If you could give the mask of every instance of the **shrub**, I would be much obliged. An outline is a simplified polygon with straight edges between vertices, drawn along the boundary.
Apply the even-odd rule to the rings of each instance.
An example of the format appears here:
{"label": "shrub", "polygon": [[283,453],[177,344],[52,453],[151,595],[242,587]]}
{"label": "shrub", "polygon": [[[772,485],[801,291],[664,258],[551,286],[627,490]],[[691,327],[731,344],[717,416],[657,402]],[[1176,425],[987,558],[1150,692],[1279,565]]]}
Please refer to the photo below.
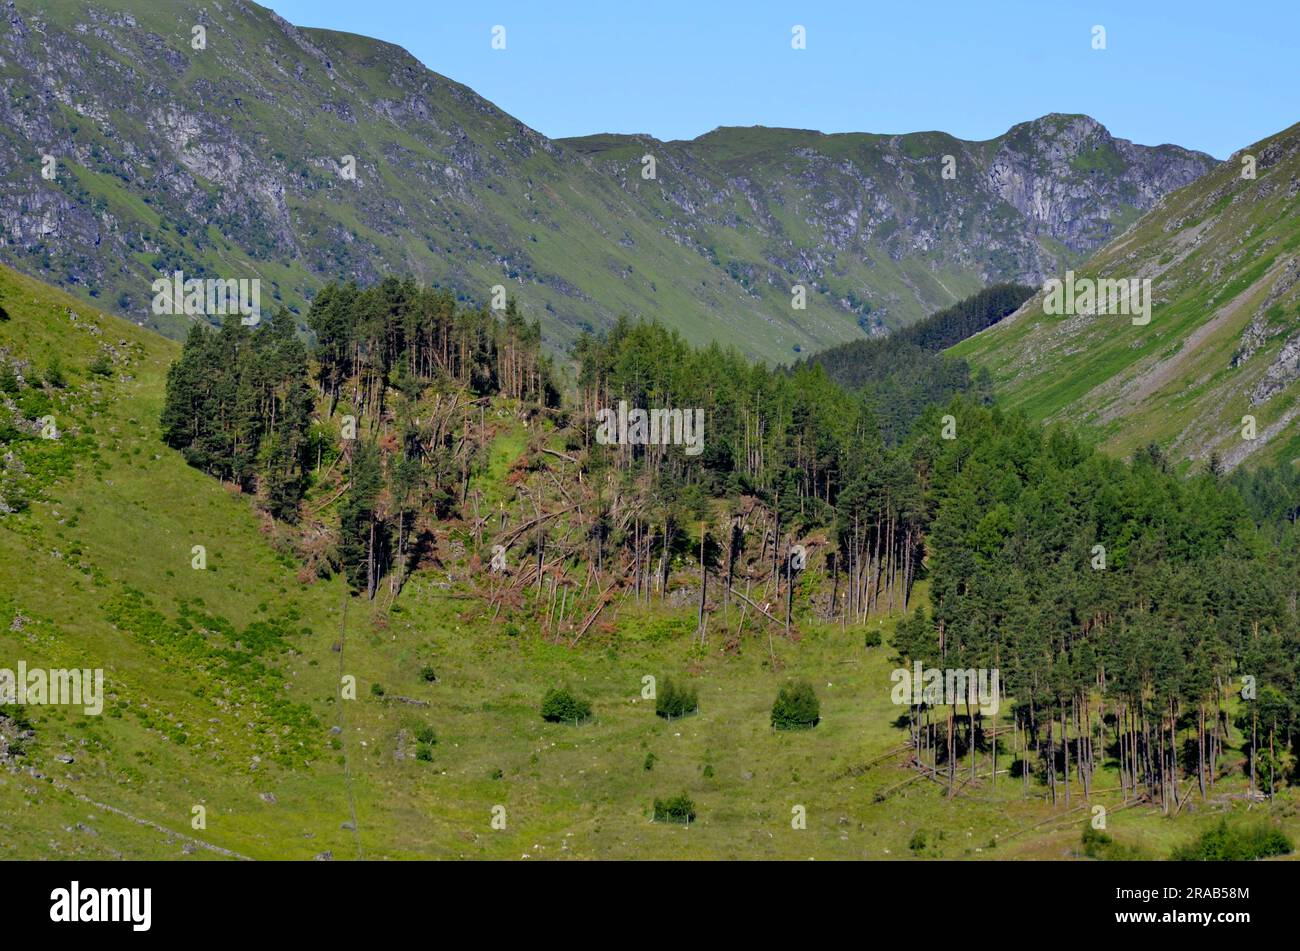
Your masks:
{"label": "shrub", "polygon": [[697,691],[689,686],[680,687],[670,679],[666,679],[662,687],[658,692],[656,698],[656,715],[670,720],[682,717],[697,711],[698,707]]}
{"label": "shrub", "polygon": [[881,646],[882,641],[882,637],[880,629],[869,629],[864,632],[864,647],[868,648]]}
{"label": "shrub", "polygon": [[914,832],[909,841],[908,848],[913,852],[918,853],[924,850],[927,845],[927,837],[924,830],[919,829]]}
{"label": "shrub", "polygon": [[812,685],[806,681],[790,681],[781,687],[771,713],[772,728],[785,730],[792,729],[808,729],[816,726],[820,719],[820,704]]}
{"label": "shrub", "polygon": [[370,692],[376,697],[383,697],[385,694],[385,690],[381,684],[377,682],[371,683]]}
{"label": "shrub", "polygon": [[35,726],[28,716],[26,708],[22,705],[10,704],[4,710],[0,710],[0,718],[7,719],[17,732],[35,731]]}
{"label": "shrub", "polygon": [[657,760],[656,755],[652,752],[648,752],[643,765],[644,770],[648,771],[652,770]]}
{"label": "shrub", "polygon": [[89,365],[88,369],[91,374],[102,377],[108,377],[112,375],[112,364],[106,353],[100,352]]}
{"label": "shrub", "polygon": [[426,665],[421,668],[420,675],[421,679],[427,683],[433,683],[437,681],[436,673],[433,667],[429,665]]}
{"label": "shrub", "polygon": [[549,722],[562,722],[577,723],[589,719],[592,711],[589,703],[576,697],[566,688],[553,688],[544,695],[541,710],[542,718]]}
{"label": "shrub", "polygon": [[1090,857],[1101,858],[1105,852],[1114,842],[1112,837],[1088,824],[1084,827],[1081,838],[1084,853]]}
{"label": "shrub", "polygon": [[666,800],[654,799],[654,821],[663,821],[690,824],[696,817],[693,801],[684,793]]}
{"label": "shrub", "polygon": [[1134,846],[1119,842],[1103,831],[1095,829],[1089,823],[1084,829],[1081,837],[1084,854],[1094,859],[1110,861],[1135,861],[1145,858],[1142,850]]}
{"label": "shrub", "polygon": [[1248,826],[1241,825],[1231,826],[1222,818],[1217,825],[1203,833],[1199,838],[1185,845],[1176,847],[1171,854],[1171,859],[1177,861],[1236,861],[1249,860],[1290,853],[1294,847],[1287,836],[1280,831],[1261,824]]}
{"label": "shrub", "polygon": [[1267,790],[1273,788],[1275,782],[1281,778],[1283,766],[1279,758],[1270,753],[1269,749],[1265,748],[1256,751],[1256,765],[1257,779],[1260,789]]}
{"label": "shrub", "polygon": [[416,760],[424,762],[431,762],[433,758],[433,750],[431,745],[424,743],[417,745]]}
{"label": "shrub", "polygon": [[50,412],[54,409],[53,403],[43,391],[35,389],[29,389],[22,392],[16,401],[19,409],[26,418],[36,420]]}
{"label": "shrub", "polygon": [[422,744],[433,745],[437,743],[437,738],[435,730],[432,726],[425,725],[419,728],[415,734],[417,742]]}
{"label": "shrub", "polygon": [[66,387],[67,381],[63,371],[61,361],[57,355],[51,358],[47,366],[44,376],[45,382],[53,388],[60,389]]}

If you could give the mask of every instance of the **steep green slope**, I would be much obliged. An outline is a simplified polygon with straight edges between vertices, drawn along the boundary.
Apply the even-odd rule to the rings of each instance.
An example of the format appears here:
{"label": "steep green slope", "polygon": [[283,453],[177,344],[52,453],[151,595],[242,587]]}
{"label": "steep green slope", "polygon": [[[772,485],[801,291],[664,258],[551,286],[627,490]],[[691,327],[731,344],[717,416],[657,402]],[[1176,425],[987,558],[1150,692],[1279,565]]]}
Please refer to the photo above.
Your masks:
{"label": "steep green slope", "polygon": [[[1087,117],[1052,116],[1021,125],[991,142],[967,143],[940,134],[832,136],[780,129],[724,129],[683,144],[620,136],[553,142],[390,44],[346,34],[295,28],[261,7],[243,2],[218,10],[196,0],[17,0],[0,23],[0,218],[2,259],[135,321],[176,336],[185,321],[151,311],[151,281],[180,269],[189,277],[261,278],[265,306],[281,301],[299,311],[326,280],[410,274],[482,303],[496,284],[507,286],[543,324],[550,348],[565,348],[583,327],[601,328],[620,314],[655,317],[697,344],[718,339],[771,362],[902,325],[998,279],[1036,280],[1092,249],[1160,195],[1203,174],[1211,159],[1173,146],[1147,148],[1114,139]],[[809,288],[805,311],[790,306],[795,283]],[[646,153],[658,157],[655,179],[640,177]],[[942,178],[942,156],[954,156],[956,178]],[[206,28],[204,49],[192,48],[194,27]],[[344,156],[355,157],[355,178],[343,176]]]}
{"label": "steep green slope", "polygon": [[[1046,315],[1043,292],[1006,320],[949,351],[991,372],[1004,400],[1040,419],[1068,419],[1095,427],[1108,448],[1123,454],[1154,440],[1184,464],[1201,464],[1215,454],[1228,466],[1300,459],[1300,184],[1300,126],[1294,126],[1239,153],[1199,181],[1166,197],[1133,227],[1078,269],[1076,279],[1150,279],[1153,304],[1149,325],[1134,324],[1126,315],[1076,314]],[[1243,438],[1243,417],[1254,417],[1256,438]],[[1256,178],[1243,177],[1246,156],[1254,157]]]}
{"label": "steep green slope", "polygon": [[[4,269],[0,274],[0,294],[11,319],[0,324],[0,352],[24,380],[14,406],[23,436],[8,443],[20,462],[27,509],[0,517],[0,666],[104,667],[106,700],[100,717],[62,706],[27,706],[35,731],[23,757],[9,758],[0,773],[7,857],[221,855],[197,843],[206,833],[191,829],[192,808],[205,806],[211,839],[239,853],[281,851],[288,831],[267,822],[264,789],[300,813],[297,821],[312,826],[318,816],[326,849],[339,836],[333,811],[344,809],[341,771],[327,751],[326,710],[317,698],[330,696],[333,677],[300,657],[301,645],[327,643],[337,632],[337,595],[301,591],[292,568],[267,544],[249,508],[160,446],[156,430],[163,375],[178,348],[149,332],[87,309],[81,303]],[[67,383],[51,400],[60,438],[42,441],[22,421],[35,394],[49,394],[37,371],[58,354]],[[113,363],[108,377],[86,369],[102,351]],[[32,479],[39,457],[59,457],[61,464]],[[195,544],[206,549],[207,570],[191,568]]]}

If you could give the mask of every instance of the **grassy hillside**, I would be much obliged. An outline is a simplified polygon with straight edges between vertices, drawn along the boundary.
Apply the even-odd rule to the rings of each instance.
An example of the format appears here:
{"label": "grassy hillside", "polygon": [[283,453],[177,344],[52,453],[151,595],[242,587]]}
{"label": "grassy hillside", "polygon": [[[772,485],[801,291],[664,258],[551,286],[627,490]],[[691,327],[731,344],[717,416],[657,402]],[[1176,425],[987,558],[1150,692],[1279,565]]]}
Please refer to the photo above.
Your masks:
{"label": "grassy hillside", "polygon": [[[1139,327],[1122,315],[1045,315],[1042,293],[1006,320],[949,351],[992,373],[1000,396],[1038,419],[1067,419],[1095,427],[1107,449],[1126,454],[1154,440],[1187,466],[1200,465],[1216,453],[1228,466],[1300,459],[1300,187],[1300,125],[1248,147],[1198,182],[1172,194],[1075,272],[1077,278],[1151,279],[1154,303],[1150,323]],[[1243,416],[1255,417],[1257,439],[1243,439]],[[1243,178],[1243,156],[1253,156],[1257,177]]]}
{"label": "grassy hillside", "polygon": [[[277,552],[278,528],[256,517],[249,501],[188,466],[160,443],[157,419],[173,344],[6,269],[0,269],[0,353],[22,380],[5,401],[11,412],[55,415],[61,438],[41,441],[27,422],[4,438],[24,465],[25,510],[0,515],[0,666],[104,666],[109,698],[101,718],[57,707],[27,707],[35,734],[0,766],[0,858],[440,858],[479,857],[1066,858],[1076,853],[1085,812],[1051,810],[1044,790],[1004,777],[947,801],[942,788],[900,765],[907,736],[891,696],[889,646],[867,647],[863,629],[811,626],[798,638],[748,636],[728,651],[719,632],[695,640],[694,604],[616,608],[577,645],[544,641],[535,626],[504,627],[466,586],[464,561],[419,573],[389,613],[348,597],[339,579],[303,584],[293,561]],[[1113,806],[1108,830],[1119,840],[1160,857],[1226,812],[1245,812],[1232,796],[1169,821],[1147,806],[1121,808],[1110,769],[1099,771],[1095,800]],[[767,718],[779,684],[791,675],[808,677],[822,699],[822,723],[812,732],[773,733]],[[645,674],[686,680],[699,690],[699,714],[669,723],[639,697]],[[486,498],[508,491],[510,460],[525,445],[523,430],[504,413],[491,464],[477,478]],[[577,727],[543,722],[538,713],[543,692],[562,683],[593,702],[594,721]],[[690,828],[649,821],[652,800],[683,792],[693,797],[699,817]],[[1288,790],[1282,790],[1275,814],[1293,836],[1300,831]],[[357,700],[338,699],[344,674],[357,677]],[[207,548],[207,570],[191,568],[193,544]],[[807,829],[791,828],[792,808],[806,807]],[[112,360],[108,376],[90,370],[102,351]],[[195,805],[206,807],[206,830],[190,826]],[[489,825],[497,805],[507,810],[504,831]],[[11,711],[0,709],[0,729],[12,739]],[[889,639],[896,619],[875,625]]]}

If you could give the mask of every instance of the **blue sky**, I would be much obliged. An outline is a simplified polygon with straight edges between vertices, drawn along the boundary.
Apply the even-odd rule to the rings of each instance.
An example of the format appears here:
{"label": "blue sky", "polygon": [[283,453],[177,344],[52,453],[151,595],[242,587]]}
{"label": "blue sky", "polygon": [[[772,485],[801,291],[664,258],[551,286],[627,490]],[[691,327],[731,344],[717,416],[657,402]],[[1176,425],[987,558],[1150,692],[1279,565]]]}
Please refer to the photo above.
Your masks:
{"label": "blue sky", "polygon": [[[370,35],[402,45],[433,70],[465,84],[527,124],[553,138],[599,132],[644,132],[662,139],[691,138],[722,125],[759,125],[891,133],[940,129],[968,139],[993,138],[1017,122],[1051,112],[1082,112],[1096,117],[1115,134],[1146,145],[1172,142],[1222,157],[1300,120],[1300,0],[1251,0],[1229,4],[1192,0],[886,0],[784,2],[716,0],[525,0],[521,2],[414,0],[270,0],[269,5],[292,23]],[[806,27],[807,49],[791,50],[791,27]],[[505,26],[506,50],[491,49],[491,29]],[[1093,26],[1106,28],[1106,50],[1092,49]]]}

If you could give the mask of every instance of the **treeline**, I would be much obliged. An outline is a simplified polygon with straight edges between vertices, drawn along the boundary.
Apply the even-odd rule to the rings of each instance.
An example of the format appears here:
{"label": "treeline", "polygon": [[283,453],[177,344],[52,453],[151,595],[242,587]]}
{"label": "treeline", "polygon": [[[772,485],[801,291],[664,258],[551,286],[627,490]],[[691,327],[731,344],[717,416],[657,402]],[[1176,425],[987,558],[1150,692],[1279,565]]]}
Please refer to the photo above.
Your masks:
{"label": "treeline", "polygon": [[990,286],[891,335],[891,339],[913,344],[926,351],[936,353],[947,349],[998,322],[1015,311],[1036,293],[1037,289],[1031,286],[1012,283],[1001,283]]}
{"label": "treeline", "polygon": [[1088,798],[1097,765],[1107,757],[1117,761],[1124,798],[1144,797],[1176,810],[1194,787],[1205,798],[1224,770],[1223,753],[1234,726],[1248,751],[1247,768],[1252,788],[1271,794],[1282,780],[1285,754],[1292,749],[1300,706],[1300,629],[1296,614],[1300,581],[1300,532],[1286,519],[1287,506],[1254,506],[1234,486],[1272,485],[1274,476],[1239,476],[1230,483],[1209,471],[1185,480],[1175,477],[1159,449],[1150,445],[1127,464],[1090,449],[1063,429],[1045,430],[1020,418],[965,404],[957,414],[957,439],[935,442],[929,506],[934,513],[927,534],[933,613],[919,611],[899,626],[895,644],[902,659],[940,669],[1000,669],[1002,691],[1016,700],[1007,734],[966,704],[963,725],[952,705],[938,724],[924,704],[912,707],[912,739],[919,768],[945,774],[952,790],[959,758],[968,754],[973,777],[981,749],[996,765],[999,746],[1011,749],[1024,784],[1036,773],[1068,805],[1072,782]]}
{"label": "treeline", "polygon": [[198,322],[192,326],[179,359],[169,368],[161,424],[163,441],[182,452],[188,464],[249,491],[261,490],[267,510],[277,518],[295,522],[307,481],[308,460],[313,450],[309,433],[314,404],[306,345],[298,338],[291,314],[283,310],[254,329],[243,325],[238,317],[229,317],[218,331]]}
{"label": "treeline", "polygon": [[991,325],[1015,310],[1036,291],[1028,286],[999,283],[886,337],[855,341],[816,354],[802,362],[822,365],[830,378],[842,387],[863,393],[875,412],[886,442],[892,445],[905,439],[915,421],[928,405],[945,403],[955,396],[966,395],[986,405],[992,401],[992,381],[984,368],[973,376],[966,362],[945,356],[940,351]]}
{"label": "treeline", "polygon": [[[306,533],[304,556],[321,571],[342,570],[355,589],[373,597],[386,576],[394,595],[428,546],[433,521],[449,515],[462,500],[473,464],[488,439],[481,409],[486,398],[503,397],[542,407],[559,403],[550,360],[541,353],[540,325],[524,320],[511,300],[499,320],[489,310],[460,307],[448,292],[419,287],[412,281],[389,278],[369,288],[332,284],[319,291],[306,320],[317,339],[309,352],[285,310],[254,328],[230,318],[218,331],[196,323],[168,377],[162,419],[163,439],[195,466],[256,494],[268,512],[289,523],[308,515],[326,530]],[[325,496],[309,513],[302,507],[310,486]]]}
{"label": "treeline", "polygon": [[[674,552],[682,549],[684,525],[714,518],[710,500],[725,499],[727,516],[709,529],[702,556],[716,567],[729,593],[738,561],[745,557],[745,532],[756,529],[759,538],[747,554],[772,585],[786,572],[785,591],[790,587],[788,557],[793,539],[820,527],[834,531],[837,549],[828,564],[832,590],[825,613],[860,619],[904,604],[919,572],[923,524],[922,485],[908,450],[886,448],[875,414],[864,399],[837,386],[819,364],[805,364],[787,372],[749,364],[737,353],[714,346],[696,350],[659,324],[621,321],[604,337],[584,336],[576,346],[579,391],[575,425],[592,467],[612,466],[628,480],[645,479],[644,504],[627,507],[609,534],[610,544],[629,548],[638,590],[651,564],[657,571],[646,582],[662,587]],[[694,457],[678,446],[601,445],[597,440],[597,411],[622,401],[632,407],[702,409],[705,427],[702,451]]]}
{"label": "treeline", "polygon": [[306,322],[317,338],[315,351],[322,393],[330,398],[330,413],[345,393],[351,406],[362,416],[382,413],[388,388],[410,380],[421,382],[447,378],[479,395],[497,393],[509,398],[555,405],[558,401],[550,360],[541,353],[540,323],[527,321],[519,314],[514,298],[507,301],[502,321],[487,308],[459,307],[450,291],[420,287],[414,280],[389,277],[372,287],[361,289],[354,283],[325,285],[313,301]]}
{"label": "treeline", "polygon": [[[1300,520],[1300,465],[1279,463],[1272,466],[1263,466],[1251,471],[1240,469],[1233,472],[1230,481],[1247,503],[1260,527],[1273,526],[1279,529],[1288,525],[1294,527]],[[1211,470],[1217,468],[1212,461]]]}

